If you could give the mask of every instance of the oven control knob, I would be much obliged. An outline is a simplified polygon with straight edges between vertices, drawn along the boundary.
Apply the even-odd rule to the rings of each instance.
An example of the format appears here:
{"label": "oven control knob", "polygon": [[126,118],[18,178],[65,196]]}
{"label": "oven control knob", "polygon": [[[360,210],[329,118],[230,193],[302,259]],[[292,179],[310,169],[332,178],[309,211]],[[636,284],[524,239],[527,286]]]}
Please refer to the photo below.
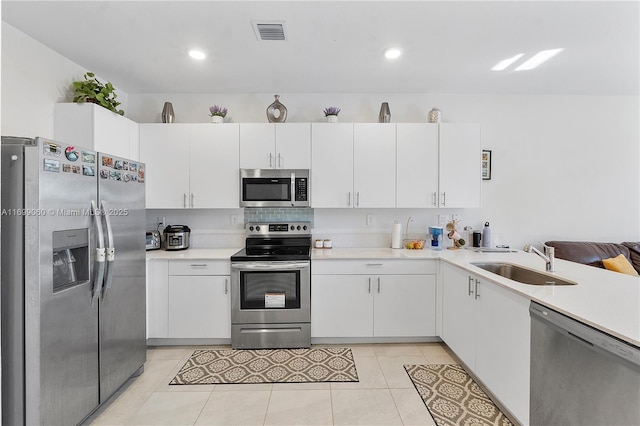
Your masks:
{"label": "oven control knob", "polygon": [[307,231],[305,230],[307,230],[307,226],[305,225],[303,225],[303,230]]}
{"label": "oven control knob", "polygon": [[252,227],[251,225],[249,228],[250,231],[253,231],[254,229],[253,225]]}
{"label": "oven control knob", "polygon": [[257,232],[258,231],[259,233],[260,229],[260,226],[256,226],[255,228]]}
{"label": "oven control knob", "polygon": [[298,232],[300,230],[301,228],[301,227],[299,224],[297,227]]}
{"label": "oven control knob", "polygon": [[295,226],[291,225],[290,229],[292,230],[290,231],[294,231],[295,230]]}

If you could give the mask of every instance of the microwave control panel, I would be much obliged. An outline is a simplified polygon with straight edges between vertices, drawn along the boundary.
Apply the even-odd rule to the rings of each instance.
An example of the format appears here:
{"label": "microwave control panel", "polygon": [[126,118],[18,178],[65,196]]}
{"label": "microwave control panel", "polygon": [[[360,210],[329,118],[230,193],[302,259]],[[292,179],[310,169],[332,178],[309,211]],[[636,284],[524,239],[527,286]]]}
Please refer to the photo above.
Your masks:
{"label": "microwave control panel", "polygon": [[308,201],[307,196],[308,192],[307,178],[296,178],[295,181],[295,188],[296,186],[295,195],[295,201]]}

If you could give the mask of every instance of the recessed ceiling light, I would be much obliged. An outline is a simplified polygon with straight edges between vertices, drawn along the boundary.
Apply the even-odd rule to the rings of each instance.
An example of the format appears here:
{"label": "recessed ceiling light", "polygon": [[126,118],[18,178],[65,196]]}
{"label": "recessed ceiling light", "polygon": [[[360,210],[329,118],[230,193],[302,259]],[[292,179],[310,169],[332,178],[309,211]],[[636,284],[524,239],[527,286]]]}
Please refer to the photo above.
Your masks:
{"label": "recessed ceiling light", "polygon": [[539,52],[519,66],[515,68],[515,71],[528,70],[534,69],[554,56],[561,52],[564,48],[559,48],[555,49],[544,50]]}
{"label": "recessed ceiling light", "polygon": [[198,60],[202,60],[206,58],[206,56],[204,52],[197,50],[190,50],[189,52],[189,56],[194,59]]}
{"label": "recessed ceiling light", "polygon": [[402,50],[399,48],[392,47],[394,48],[389,48],[384,50],[384,56],[388,59],[395,59],[402,55]]}
{"label": "recessed ceiling light", "polygon": [[513,56],[513,57],[502,60],[495,65],[495,66],[490,69],[496,71],[501,71],[505,69],[514,63],[524,55],[523,53],[519,53],[519,54]]}

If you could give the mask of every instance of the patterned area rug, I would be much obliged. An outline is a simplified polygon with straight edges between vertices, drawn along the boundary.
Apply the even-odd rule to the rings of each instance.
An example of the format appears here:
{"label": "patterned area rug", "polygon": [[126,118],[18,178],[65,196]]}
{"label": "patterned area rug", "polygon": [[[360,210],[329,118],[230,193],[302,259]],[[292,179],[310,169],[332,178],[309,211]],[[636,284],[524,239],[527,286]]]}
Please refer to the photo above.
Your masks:
{"label": "patterned area rug", "polygon": [[169,385],[194,384],[280,383],[323,382],[357,382],[358,378],[352,353],[349,348],[332,348],[294,349],[240,350],[196,350]]}
{"label": "patterned area rug", "polygon": [[487,396],[466,372],[463,368],[455,364],[433,364],[431,365],[405,365],[404,367],[437,425],[442,426],[470,425],[479,426],[483,425],[508,426],[513,425],[509,420]]}

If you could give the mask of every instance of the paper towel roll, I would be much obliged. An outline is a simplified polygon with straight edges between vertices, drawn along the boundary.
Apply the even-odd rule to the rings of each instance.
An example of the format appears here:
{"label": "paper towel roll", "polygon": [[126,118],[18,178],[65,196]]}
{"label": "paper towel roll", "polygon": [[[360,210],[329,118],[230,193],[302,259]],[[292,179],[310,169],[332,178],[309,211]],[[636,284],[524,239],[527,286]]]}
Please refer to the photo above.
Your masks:
{"label": "paper towel roll", "polygon": [[391,247],[392,248],[397,249],[402,248],[402,228],[401,224],[397,223],[394,223],[392,228]]}

